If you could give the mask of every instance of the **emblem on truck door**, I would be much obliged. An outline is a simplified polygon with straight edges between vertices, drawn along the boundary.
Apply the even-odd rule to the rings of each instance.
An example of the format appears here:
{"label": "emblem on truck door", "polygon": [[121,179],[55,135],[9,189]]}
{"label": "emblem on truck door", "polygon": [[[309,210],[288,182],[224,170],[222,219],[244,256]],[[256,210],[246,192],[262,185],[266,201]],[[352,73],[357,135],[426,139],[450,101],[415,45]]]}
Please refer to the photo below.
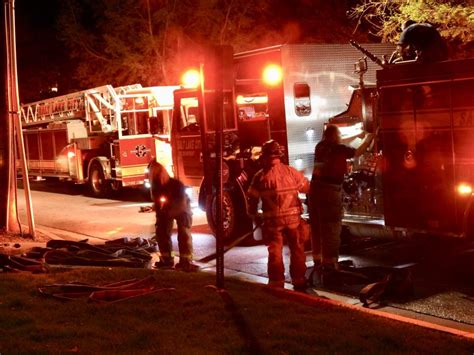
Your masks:
{"label": "emblem on truck door", "polygon": [[134,154],[138,157],[141,158],[146,156],[149,151],[150,153],[150,149],[145,146],[146,145],[140,144],[142,145],[137,145],[135,148],[135,150],[133,150],[130,152]]}

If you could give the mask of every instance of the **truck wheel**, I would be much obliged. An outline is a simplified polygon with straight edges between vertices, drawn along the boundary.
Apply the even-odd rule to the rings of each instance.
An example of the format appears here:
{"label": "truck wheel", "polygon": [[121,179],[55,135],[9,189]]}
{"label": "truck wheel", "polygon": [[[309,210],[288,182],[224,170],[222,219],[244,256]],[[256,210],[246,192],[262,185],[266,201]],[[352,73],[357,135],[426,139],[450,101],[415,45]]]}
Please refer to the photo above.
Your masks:
{"label": "truck wheel", "polygon": [[[223,213],[224,235],[224,241],[227,242],[232,239],[235,234],[236,220],[236,208],[235,203],[232,198],[229,192],[225,191],[223,193]],[[212,231],[215,235],[217,230],[216,221],[216,209],[217,203],[216,198],[216,194],[212,194],[214,195],[208,197],[208,201],[206,204],[206,214],[207,220]]]}
{"label": "truck wheel", "polygon": [[99,162],[93,162],[90,168],[89,173],[88,181],[89,189],[90,194],[94,197],[102,198],[107,197],[110,193],[111,189],[110,182],[105,179],[105,175],[102,166]]}
{"label": "truck wheel", "polygon": [[[233,240],[252,230],[252,221],[247,215],[245,209],[242,209],[230,192],[224,190],[223,197],[223,208],[224,230],[224,243],[228,243]],[[206,205],[206,212],[207,220],[215,236],[216,230],[216,195],[214,194],[208,197]],[[252,235],[240,243],[242,245],[248,244],[252,246],[255,242]]]}

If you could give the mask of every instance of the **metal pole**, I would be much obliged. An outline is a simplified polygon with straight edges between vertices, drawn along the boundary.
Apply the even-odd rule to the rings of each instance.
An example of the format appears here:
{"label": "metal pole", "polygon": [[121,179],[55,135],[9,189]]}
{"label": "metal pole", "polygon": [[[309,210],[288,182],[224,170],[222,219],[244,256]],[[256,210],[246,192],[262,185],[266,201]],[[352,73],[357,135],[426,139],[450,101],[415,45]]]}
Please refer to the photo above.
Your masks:
{"label": "metal pole", "polygon": [[9,139],[9,125],[7,111],[7,96],[6,53],[6,37],[5,33],[6,29],[4,25],[0,28],[3,31],[0,40],[0,44],[1,52],[0,56],[1,66],[0,64],[1,72],[1,80],[4,89],[0,100],[0,180],[0,230],[6,230],[8,225],[8,212],[9,180],[9,174],[10,170],[9,159],[10,150]]}
{"label": "metal pole", "polygon": [[12,233],[20,233],[20,227],[17,222],[18,218],[16,204],[16,185],[15,187],[16,171],[14,168],[14,131],[13,122],[10,114],[12,98],[11,85],[11,52],[10,31],[11,27],[9,15],[9,2],[5,0],[4,5],[5,37],[6,67],[6,85],[5,87],[7,95],[7,109],[6,124],[8,140],[7,145],[7,166],[8,170],[7,181],[8,186],[7,197],[6,220],[6,231]]}
{"label": "metal pole", "polygon": [[223,218],[223,176],[222,172],[223,168],[223,121],[224,117],[223,90],[223,52],[222,47],[217,47],[216,60],[217,64],[216,77],[215,106],[216,132],[216,171],[217,177],[216,181],[217,185],[216,198],[216,256],[216,284],[217,288],[222,289],[224,288],[224,241]]}
{"label": "metal pole", "polygon": [[[14,0],[10,0],[8,3],[8,15],[9,19],[8,23],[9,27],[8,35],[9,61],[8,69],[9,71],[9,96],[11,99],[9,103],[9,114],[11,118],[10,121],[16,133],[16,141],[21,165],[24,193],[25,191],[26,208],[30,234],[34,239],[35,235],[35,227],[32,204],[30,187],[29,184],[25,150],[20,116],[19,113],[20,109],[19,100],[16,49],[15,18],[15,13]],[[16,167],[14,163],[13,170],[15,173],[13,177],[16,180]],[[13,155],[14,153],[14,148],[12,147]]]}

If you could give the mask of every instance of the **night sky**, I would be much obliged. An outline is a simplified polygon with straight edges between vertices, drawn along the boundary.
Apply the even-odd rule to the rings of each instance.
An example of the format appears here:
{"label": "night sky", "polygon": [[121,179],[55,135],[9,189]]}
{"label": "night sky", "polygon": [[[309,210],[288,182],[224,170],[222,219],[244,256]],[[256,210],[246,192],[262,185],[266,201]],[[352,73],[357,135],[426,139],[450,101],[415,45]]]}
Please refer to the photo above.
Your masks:
{"label": "night sky", "polygon": [[30,102],[45,96],[51,86],[58,84],[63,92],[67,92],[74,88],[74,82],[67,73],[72,73],[73,65],[69,59],[63,42],[60,41],[56,25],[56,20],[60,0],[18,0],[15,2],[16,8],[17,52],[20,92],[20,98],[22,102]]}

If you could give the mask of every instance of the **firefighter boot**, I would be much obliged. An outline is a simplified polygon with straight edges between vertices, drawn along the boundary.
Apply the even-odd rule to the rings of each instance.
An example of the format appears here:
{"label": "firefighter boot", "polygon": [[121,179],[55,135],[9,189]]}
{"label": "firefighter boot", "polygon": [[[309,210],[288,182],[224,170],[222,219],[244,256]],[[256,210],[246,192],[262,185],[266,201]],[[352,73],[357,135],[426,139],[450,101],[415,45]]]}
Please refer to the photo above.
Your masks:
{"label": "firefighter boot", "polygon": [[194,272],[199,271],[199,266],[195,264],[190,260],[186,259],[180,259],[180,261],[175,265],[175,269],[180,271],[189,272]]}
{"label": "firefighter boot", "polygon": [[172,269],[174,265],[174,261],[173,258],[160,258],[160,260],[156,262],[155,262],[154,266],[155,268],[164,269]]}

